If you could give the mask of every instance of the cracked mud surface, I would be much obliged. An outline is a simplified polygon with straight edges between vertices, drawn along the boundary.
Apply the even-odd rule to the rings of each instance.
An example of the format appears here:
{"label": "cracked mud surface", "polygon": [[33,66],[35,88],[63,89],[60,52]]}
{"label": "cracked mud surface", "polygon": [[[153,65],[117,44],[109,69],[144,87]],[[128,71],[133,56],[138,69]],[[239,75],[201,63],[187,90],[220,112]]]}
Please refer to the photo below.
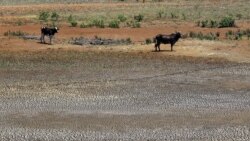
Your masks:
{"label": "cracked mud surface", "polygon": [[26,53],[19,55],[7,54],[1,55],[0,78],[0,134],[1,140],[22,141],[30,140],[49,141],[56,141],[65,140],[69,141],[82,140],[160,140],[199,141],[214,140],[218,141],[241,140],[250,140],[250,64],[236,63],[198,58],[180,57],[154,57],[158,54],[153,52],[151,57],[142,55],[125,53],[80,52],[52,51],[50,53],[40,52],[32,54]]}

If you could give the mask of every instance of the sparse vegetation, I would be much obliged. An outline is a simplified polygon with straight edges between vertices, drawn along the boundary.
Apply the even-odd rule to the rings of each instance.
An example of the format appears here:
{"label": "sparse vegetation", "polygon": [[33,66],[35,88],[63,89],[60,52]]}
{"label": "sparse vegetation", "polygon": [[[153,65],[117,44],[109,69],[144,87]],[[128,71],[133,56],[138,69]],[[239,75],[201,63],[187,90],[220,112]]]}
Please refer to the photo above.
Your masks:
{"label": "sparse vegetation", "polygon": [[72,27],[76,27],[78,24],[78,23],[73,16],[74,15],[70,15],[67,19],[70,24]]}
{"label": "sparse vegetation", "polygon": [[22,31],[18,30],[19,31],[10,31],[4,32],[4,36],[15,36],[19,37],[29,34]]}
{"label": "sparse vegetation", "polygon": [[93,26],[101,28],[104,28],[105,27],[104,20],[100,18],[95,18],[97,19],[94,19],[90,25]]}
{"label": "sparse vegetation", "polygon": [[157,18],[161,19],[162,18],[164,17],[164,11],[163,10],[159,10],[157,13]]}
{"label": "sparse vegetation", "polygon": [[171,14],[171,19],[177,19],[178,17],[179,16],[175,13],[171,12],[170,16]]}
{"label": "sparse vegetation", "polygon": [[78,22],[76,21],[71,21],[70,23],[72,27],[76,27],[78,24]]}
{"label": "sparse vegetation", "polygon": [[131,27],[134,28],[140,28],[141,26],[140,22],[134,21],[131,22]]}
{"label": "sparse vegetation", "polygon": [[235,20],[231,17],[226,17],[222,19],[219,21],[219,22],[215,20],[205,20],[199,21],[197,22],[197,26],[211,28],[216,28],[220,27],[218,28],[230,27],[234,27],[235,25]]}
{"label": "sparse vegetation", "polygon": [[201,32],[195,33],[197,32],[190,32],[189,35],[190,38],[195,38],[201,40],[218,40],[218,39],[220,35],[219,33],[214,33],[204,34]]}
{"label": "sparse vegetation", "polygon": [[112,28],[119,28],[119,25],[121,23],[117,20],[113,20],[109,22],[109,27]]}
{"label": "sparse vegetation", "polygon": [[134,19],[136,22],[140,22],[143,21],[144,17],[144,15],[140,14],[135,16],[134,15]]}
{"label": "sparse vegetation", "polygon": [[16,22],[16,25],[20,26],[25,24],[23,21],[19,20]]}
{"label": "sparse vegetation", "polygon": [[224,17],[219,23],[219,27],[221,28],[228,27],[235,27],[235,20],[231,17]]}
{"label": "sparse vegetation", "polygon": [[250,29],[245,29],[247,30],[240,30],[233,32],[235,31],[229,30],[229,31],[225,33],[226,38],[230,40],[242,40],[245,36],[249,41],[250,35]]}
{"label": "sparse vegetation", "polygon": [[206,21],[201,21],[201,27],[208,27],[208,20],[204,20]]}
{"label": "sparse vegetation", "polygon": [[48,22],[48,18],[50,17],[50,13],[47,11],[44,11],[40,12],[39,16],[39,20],[43,22]]}
{"label": "sparse vegetation", "polygon": [[127,18],[124,14],[120,14],[116,17],[118,18],[120,22],[124,22],[128,19]]}
{"label": "sparse vegetation", "polygon": [[151,44],[153,42],[152,39],[148,38],[146,39],[145,40],[146,45],[147,44]]}
{"label": "sparse vegetation", "polygon": [[52,12],[51,16],[51,20],[54,26],[56,23],[57,22],[58,22],[60,16],[59,15],[57,12]]}
{"label": "sparse vegetation", "polygon": [[80,23],[80,28],[85,28],[92,27],[90,25],[83,23],[81,25]]}

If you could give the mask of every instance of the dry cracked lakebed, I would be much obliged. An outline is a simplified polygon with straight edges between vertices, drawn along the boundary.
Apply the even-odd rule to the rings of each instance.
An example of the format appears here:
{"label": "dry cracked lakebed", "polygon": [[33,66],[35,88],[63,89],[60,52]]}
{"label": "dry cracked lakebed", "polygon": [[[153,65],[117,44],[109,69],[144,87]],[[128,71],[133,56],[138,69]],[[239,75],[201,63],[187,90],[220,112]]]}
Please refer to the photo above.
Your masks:
{"label": "dry cracked lakebed", "polygon": [[198,58],[189,60],[189,57],[146,57],[142,55],[129,55],[125,53],[118,54],[108,53],[83,53],[71,52],[63,53],[58,57],[52,50],[52,53],[37,55],[14,56],[14,59],[6,55],[1,55],[0,76],[0,141],[50,141],[105,140],[134,140],[201,141],[245,141],[250,140],[250,64],[243,64]]}

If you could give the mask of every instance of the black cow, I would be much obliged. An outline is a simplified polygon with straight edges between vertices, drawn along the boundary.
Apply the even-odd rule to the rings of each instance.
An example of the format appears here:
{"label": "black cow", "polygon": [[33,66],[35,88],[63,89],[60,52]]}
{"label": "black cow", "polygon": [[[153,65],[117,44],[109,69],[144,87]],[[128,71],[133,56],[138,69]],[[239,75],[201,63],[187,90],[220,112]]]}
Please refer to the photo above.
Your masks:
{"label": "black cow", "polygon": [[175,43],[179,40],[180,37],[181,39],[181,34],[178,32],[174,33],[173,33],[169,35],[160,34],[156,35],[155,39],[154,37],[155,47],[155,51],[157,51],[157,47],[160,52],[160,45],[161,43],[166,44],[171,44],[171,51],[173,51],[173,47]]}
{"label": "black cow", "polygon": [[59,29],[56,27],[51,28],[47,27],[42,27],[41,30],[41,43],[45,43],[45,38],[44,40],[45,36],[48,36],[50,40],[50,44],[51,44],[53,36],[56,34],[54,33],[57,33]]}

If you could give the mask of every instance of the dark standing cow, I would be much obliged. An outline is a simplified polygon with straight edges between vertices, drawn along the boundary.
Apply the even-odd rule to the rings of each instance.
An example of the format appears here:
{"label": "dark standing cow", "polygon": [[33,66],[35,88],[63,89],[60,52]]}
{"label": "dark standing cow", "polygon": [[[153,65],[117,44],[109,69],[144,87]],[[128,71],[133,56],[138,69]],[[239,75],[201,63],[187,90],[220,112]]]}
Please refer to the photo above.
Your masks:
{"label": "dark standing cow", "polygon": [[59,29],[56,27],[51,28],[47,27],[42,27],[41,30],[41,43],[45,43],[45,36],[48,36],[50,40],[50,45],[52,43],[52,39],[55,34],[56,33],[57,33]]}
{"label": "dark standing cow", "polygon": [[181,39],[181,34],[178,32],[174,33],[173,33],[169,35],[159,34],[154,38],[155,46],[155,51],[157,51],[157,47],[159,52],[160,50],[160,45],[161,43],[166,44],[171,44],[171,51],[173,51],[173,47],[175,43],[179,40],[180,37]]}

